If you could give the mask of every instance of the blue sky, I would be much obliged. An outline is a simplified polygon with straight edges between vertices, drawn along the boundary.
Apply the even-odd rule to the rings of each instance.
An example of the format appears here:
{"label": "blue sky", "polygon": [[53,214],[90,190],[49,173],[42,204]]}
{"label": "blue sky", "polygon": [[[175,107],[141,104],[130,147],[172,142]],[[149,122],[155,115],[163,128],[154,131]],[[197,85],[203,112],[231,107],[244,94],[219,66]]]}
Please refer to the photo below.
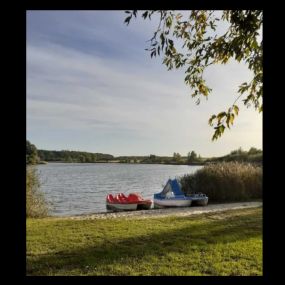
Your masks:
{"label": "blue sky", "polygon": [[250,73],[244,65],[233,62],[227,65],[212,66],[206,73],[206,79],[213,90],[208,99],[203,101],[197,106],[191,96],[191,90],[184,83],[184,71],[168,71],[162,63],[162,58],[150,58],[149,53],[144,50],[157,24],[157,18],[152,21],[135,20],[128,27],[123,23],[126,16],[123,11],[27,11],[27,138],[40,149],[59,150],[77,150],[108,153],[115,155],[172,155],[174,151],[184,155],[193,150],[204,156],[216,156],[223,155],[239,147],[246,149],[252,146],[262,149],[262,114],[242,106],[232,129],[225,132],[221,139],[214,142],[210,141],[214,130],[208,125],[208,120],[211,115],[227,109],[234,102],[239,84],[250,79]]}

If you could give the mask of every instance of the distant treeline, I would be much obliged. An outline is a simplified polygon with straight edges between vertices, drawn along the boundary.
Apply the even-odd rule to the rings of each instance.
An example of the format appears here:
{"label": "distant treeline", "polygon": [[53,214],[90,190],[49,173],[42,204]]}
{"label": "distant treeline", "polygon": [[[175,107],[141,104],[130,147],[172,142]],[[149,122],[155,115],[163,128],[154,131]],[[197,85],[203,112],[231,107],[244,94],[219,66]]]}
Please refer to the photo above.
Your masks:
{"label": "distant treeline", "polygon": [[187,156],[182,156],[178,153],[173,153],[173,156],[159,156],[152,154],[145,156],[121,156],[115,157],[111,154],[95,153],[65,150],[58,151],[52,150],[38,150],[36,146],[27,141],[26,156],[26,160],[27,164],[35,164],[43,162],[54,162],[83,163],[106,162],[129,163],[154,164],[196,165],[223,162],[237,161],[239,162],[262,163],[263,154],[262,150],[257,149],[253,147],[248,150],[250,151],[245,151],[240,148],[231,152],[230,154],[221,157],[203,158],[194,151],[189,152]]}
{"label": "distant treeline", "polygon": [[64,150],[60,151],[38,150],[38,155],[41,161],[48,161],[75,162],[87,163],[98,162],[106,162],[115,158],[111,155],[109,154],[95,153],[84,152],[78,151],[72,151]]}
{"label": "distant treeline", "polygon": [[263,157],[263,151],[255,148],[253,147],[252,147],[248,150],[250,151],[245,151],[240,148],[237,150],[232,151],[230,154],[220,157],[216,158],[212,158],[205,161],[212,162],[229,162],[234,161],[241,162],[260,163],[262,163]]}
{"label": "distant treeline", "polygon": [[242,150],[242,148],[232,151],[227,155],[219,157],[204,158],[199,155],[194,151],[189,152],[187,156],[182,156],[178,153],[174,153],[173,156],[157,156],[153,154],[146,156],[125,156],[115,157],[115,161],[116,160],[122,163],[129,163],[160,164],[172,164],[199,165],[212,163],[238,161],[239,162],[262,163],[263,155],[263,151],[253,147],[246,151]]}

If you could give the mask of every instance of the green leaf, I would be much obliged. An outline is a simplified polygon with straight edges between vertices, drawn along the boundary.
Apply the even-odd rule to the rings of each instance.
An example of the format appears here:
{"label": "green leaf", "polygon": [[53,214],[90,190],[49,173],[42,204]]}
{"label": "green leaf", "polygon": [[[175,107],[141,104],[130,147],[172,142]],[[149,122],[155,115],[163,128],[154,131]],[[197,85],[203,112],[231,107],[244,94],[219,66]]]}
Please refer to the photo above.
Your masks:
{"label": "green leaf", "polygon": [[220,125],[218,129],[220,134],[221,137],[221,135],[224,131],[225,130],[225,126],[224,125]]}
{"label": "green leaf", "polygon": [[230,128],[230,119],[231,117],[229,113],[227,116],[227,118],[226,123],[228,128]]}
{"label": "green leaf", "polygon": [[148,16],[148,11],[147,11],[143,13],[142,16],[144,19]]}
{"label": "green leaf", "polygon": [[233,105],[233,108],[236,115],[238,115],[239,109],[237,105]]}
{"label": "green leaf", "polygon": [[218,123],[219,123],[223,117],[227,115],[226,112],[221,112],[217,115]]}
{"label": "green leaf", "polygon": [[161,42],[161,46],[162,50],[163,50],[165,42],[165,38],[163,33],[161,33],[160,36]]}
{"label": "green leaf", "polygon": [[251,46],[253,49],[257,49],[258,48],[258,44],[256,40],[254,39],[251,44]]}
{"label": "green leaf", "polygon": [[129,25],[130,19],[133,17],[131,16],[130,16],[126,18],[124,22],[125,24],[126,22],[128,26]]}
{"label": "green leaf", "polygon": [[243,54],[240,54],[236,56],[236,59],[239,63],[243,57]]}
{"label": "green leaf", "polygon": [[212,137],[212,141],[217,140],[216,130],[214,134]]}
{"label": "green leaf", "polygon": [[212,115],[208,122],[211,127],[213,125],[212,121],[216,118],[216,115]]}
{"label": "green leaf", "polygon": [[171,27],[172,23],[172,17],[170,16],[168,16],[166,20],[166,25],[169,29]]}
{"label": "green leaf", "polygon": [[230,123],[233,125],[234,120],[235,116],[233,113],[230,115]]}
{"label": "green leaf", "polygon": [[217,140],[219,136],[220,138],[221,134],[221,129],[218,127],[214,128],[216,129],[212,138],[212,141]]}

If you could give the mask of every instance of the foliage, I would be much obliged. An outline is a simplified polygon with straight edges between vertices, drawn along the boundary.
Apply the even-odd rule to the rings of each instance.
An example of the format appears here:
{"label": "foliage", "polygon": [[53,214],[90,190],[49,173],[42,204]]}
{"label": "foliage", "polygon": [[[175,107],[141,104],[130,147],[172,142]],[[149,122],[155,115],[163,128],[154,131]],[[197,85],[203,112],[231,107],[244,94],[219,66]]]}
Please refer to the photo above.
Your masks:
{"label": "foliage", "polygon": [[65,218],[48,218],[40,220],[27,219],[27,275],[91,275],[129,275],[189,275],[262,275],[262,212],[260,208],[229,211],[184,217],[144,218],[146,219],[132,218],[99,219],[91,220],[77,220]]}
{"label": "foliage", "polygon": [[149,159],[152,163],[156,163],[157,162],[157,158],[156,155],[151,154],[149,157]]}
{"label": "foliage", "polygon": [[[214,10],[190,10],[188,18],[184,19],[182,14],[176,11],[162,10],[153,10],[149,11],[140,11],[142,18],[149,19],[158,15],[159,19],[159,24],[150,41],[150,45],[148,49],[152,58],[164,53],[163,64],[170,70],[174,68],[185,70],[185,82],[192,90],[191,96],[197,99],[195,103],[199,104],[202,98],[207,98],[212,89],[206,83],[204,76],[204,71],[210,66],[214,64],[225,64],[231,59],[245,63],[248,68],[252,71],[253,77],[251,81],[242,83],[239,87],[238,92],[240,94],[233,103],[227,110],[214,115],[209,119],[209,123],[215,130],[212,140],[218,139],[223,133],[226,128],[230,128],[239,112],[239,108],[237,102],[242,96],[246,96],[242,103],[248,107],[252,105],[260,112],[262,111],[263,82],[263,40],[259,40],[260,33],[262,29],[263,19],[263,14],[261,10],[223,10],[221,16]],[[135,10],[131,12],[126,10],[127,15],[125,22],[128,25],[133,17],[137,16],[138,12]],[[227,31],[223,34],[218,33],[219,24],[228,26]]]}
{"label": "foliage", "polygon": [[179,153],[175,153],[174,151],[173,157],[173,161],[177,162],[181,161],[181,155]]}
{"label": "foliage", "polygon": [[26,154],[27,164],[36,164],[41,162],[39,161],[46,161],[69,162],[77,162],[81,163],[104,162],[114,159],[113,155],[107,154],[97,153],[93,153],[77,151],[61,150],[62,151],[44,150],[37,150],[36,146],[27,141]]}
{"label": "foliage", "polygon": [[232,161],[241,162],[256,163],[261,164],[263,159],[263,154],[262,150],[257,149],[252,147],[253,148],[250,148],[248,152],[243,150],[240,148],[236,150],[231,151],[231,153],[227,155],[221,157],[209,159],[205,161],[207,162],[221,162],[223,161],[228,162]]}
{"label": "foliage", "polygon": [[199,154],[199,158],[197,155],[195,151],[192,151],[188,153],[188,158],[187,156],[188,162],[189,163],[201,162],[202,159],[201,158]]}
{"label": "foliage", "polygon": [[204,192],[209,198],[209,202],[224,202],[243,201],[262,198],[262,167],[249,164],[234,162],[224,162],[216,164],[210,164],[197,171],[193,174],[186,175],[180,178],[183,192],[187,194],[191,192]]}
{"label": "foliage", "polygon": [[35,164],[39,162],[38,152],[36,147],[33,143],[32,145],[27,139],[26,142],[26,164]]}
{"label": "foliage", "polygon": [[38,176],[38,174],[35,168],[29,165],[26,169],[26,217],[36,218],[45,217],[49,214],[49,206],[46,200],[45,199],[44,195],[40,190],[40,184]]}
{"label": "foliage", "polygon": [[250,155],[262,154],[262,151],[256,148],[252,147],[251,147],[248,152],[249,156]]}
{"label": "foliage", "polygon": [[174,152],[173,156],[160,156],[152,154],[148,156],[123,156],[115,157],[114,160],[123,163],[128,163],[157,164],[170,164],[185,165],[190,164],[194,165],[195,164],[199,165],[207,163],[215,163],[225,161],[233,161],[253,163],[261,164],[263,155],[262,156],[263,151],[252,147],[249,151],[245,151],[240,148],[238,150],[234,150],[229,154],[221,157],[203,158],[194,151],[188,152],[188,156],[182,156],[178,153]]}
{"label": "foliage", "polygon": [[113,159],[114,157],[113,156],[109,154],[95,153],[84,152],[78,151],[71,151],[65,150],[59,151],[39,150],[38,149],[38,154],[41,159],[41,160],[48,161],[52,161],[73,162],[89,162],[89,163],[101,161],[108,161]]}
{"label": "foliage", "polygon": [[114,162],[112,161],[123,163],[132,163],[153,164],[151,163],[160,164],[200,164],[206,162],[233,161],[255,162],[260,163],[262,162],[262,150],[256,150],[256,154],[251,150],[250,152],[244,151],[240,152],[238,151],[234,151],[230,154],[225,156],[214,158],[202,158],[199,154],[198,157],[195,151],[189,152],[187,157],[182,156],[178,153],[172,156],[160,156],[152,154],[148,156],[121,156],[115,157],[109,154],[93,153],[82,152],[72,151],[60,151],[38,150],[40,160],[52,162],[54,161],[61,162],[65,162],[69,163],[74,162],[82,163],[83,162],[87,163],[100,162]]}

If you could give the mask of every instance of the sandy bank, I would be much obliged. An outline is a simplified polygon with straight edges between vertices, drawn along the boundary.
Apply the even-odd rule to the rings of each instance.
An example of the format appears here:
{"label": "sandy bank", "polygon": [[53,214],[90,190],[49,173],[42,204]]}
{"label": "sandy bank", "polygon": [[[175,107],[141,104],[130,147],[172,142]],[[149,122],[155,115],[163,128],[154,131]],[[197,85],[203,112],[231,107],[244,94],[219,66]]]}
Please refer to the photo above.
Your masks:
{"label": "sandy bank", "polygon": [[178,208],[156,209],[136,211],[116,212],[110,212],[98,213],[83,215],[72,216],[64,217],[53,217],[56,219],[68,219],[81,220],[98,219],[121,218],[150,218],[170,216],[187,216],[204,213],[216,212],[228,210],[247,208],[260,207],[262,206],[262,202],[242,202],[238,203],[213,204],[203,207],[192,207]]}

